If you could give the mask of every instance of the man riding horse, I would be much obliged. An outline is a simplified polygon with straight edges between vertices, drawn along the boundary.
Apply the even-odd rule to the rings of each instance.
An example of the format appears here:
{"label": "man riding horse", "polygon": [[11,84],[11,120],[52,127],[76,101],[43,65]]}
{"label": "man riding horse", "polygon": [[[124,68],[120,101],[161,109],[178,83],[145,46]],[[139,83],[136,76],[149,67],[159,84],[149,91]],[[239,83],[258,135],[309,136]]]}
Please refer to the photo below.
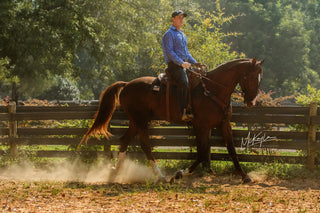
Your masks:
{"label": "man riding horse", "polygon": [[181,119],[184,121],[189,121],[193,118],[193,114],[188,113],[187,109],[188,99],[188,80],[186,70],[190,68],[191,64],[195,64],[197,62],[191,55],[188,50],[187,45],[187,39],[183,32],[181,28],[183,24],[184,18],[188,15],[181,10],[177,10],[172,13],[172,25],[169,29],[163,36],[162,41],[162,45],[165,61],[168,65],[167,72],[169,75],[171,81],[177,85],[177,92],[179,108],[181,113]]}
{"label": "man riding horse", "polygon": [[133,139],[138,135],[140,140],[140,145],[155,173],[162,180],[166,181],[165,177],[158,167],[152,154],[152,149],[149,136],[149,122],[155,117],[161,120],[167,120],[171,122],[181,123],[181,120],[185,121],[189,120],[193,128],[193,132],[196,138],[197,156],[193,164],[185,170],[180,170],[173,178],[181,178],[183,174],[191,174],[197,167],[201,163],[210,172],[211,151],[210,136],[211,128],[219,128],[221,132],[224,142],[238,174],[240,174],[244,183],[253,181],[242,168],[239,162],[233,140],[231,122],[232,108],[230,104],[231,96],[234,91],[235,87],[239,84],[243,94],[244,102],[248,107],[254,105],[263,74],[262,65],[264,60],[258,61],[254,58],[249,58],[235,59],[220,65],[214,69],[206,72],[206,75],[198,75],[200,83],[190,89],[191,103],[192,109],[195,115],[187,114],[188,97],[187,93],[188,89],[188,79],[186,75],[186,70],[196,61],[189,53],[187,47],[187,41],[185,36],[181,30],[183,20],[186,15],[183,11],[179,10],[172,13],[172,20],[173,24],[163,37],[163,48],[165,59],[168,64],[168,70],[170,80],[175,84],[179,83],[178,88],[180,111],[176,108],[177,102],[175,98],[170,106],[172,116],[168,116],[168,110],[164,107],[167,102],[166,97],[166,93],[156,92],[153,90],[156,77],[146,76],[134,79],[129,82],[117,81],[104,90],[100,98],[99,107],[94,119],[94,122],[79,144],[80,145],[88,140],[91,135],[98,136],[102,134],[108,139],[112,136],[109,126],[113,114],[116,109],[117,104],[119,104],[128,117],[129,123],[124,135],[120,138],[119,159],[116,168],[119,169],[123,163],[125,158],[127,149]]}

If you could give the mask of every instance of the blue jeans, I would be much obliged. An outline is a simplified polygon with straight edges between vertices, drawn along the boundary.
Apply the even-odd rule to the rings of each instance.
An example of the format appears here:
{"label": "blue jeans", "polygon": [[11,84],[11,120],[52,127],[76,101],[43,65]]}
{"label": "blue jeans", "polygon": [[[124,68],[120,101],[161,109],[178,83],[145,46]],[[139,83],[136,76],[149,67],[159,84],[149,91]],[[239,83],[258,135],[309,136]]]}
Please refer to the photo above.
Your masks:
{"label": "blue jeans", "polygon": [[169,77],[173,84],[175,84],[177,87],[177,94],[178,102],[181,114],[182,114],[184,109],[187,108],[188,100],[188,80],[186,70],[182,67],[173,63],[174,62],[169,62],[167,72],[168,72],[170,76]]}

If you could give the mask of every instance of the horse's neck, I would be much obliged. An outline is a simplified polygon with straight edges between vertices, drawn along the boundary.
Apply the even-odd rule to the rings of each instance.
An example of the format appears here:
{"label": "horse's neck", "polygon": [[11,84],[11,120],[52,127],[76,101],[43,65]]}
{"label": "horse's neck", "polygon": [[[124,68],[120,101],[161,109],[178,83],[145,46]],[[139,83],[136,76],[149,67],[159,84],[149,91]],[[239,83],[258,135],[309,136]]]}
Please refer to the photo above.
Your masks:
{"label": "horse's neck", "polygon": [[211,81],[216,83],[217,84],[213,84],[214,89],[221,91],[219,90],[226,90],[233,91],[236,86],[238,82],[238,74],[236,69],[232,69],[225,72],[213,73],[210,75],[208,75],[208,77]]}
{"label": "horse's neck", "polygon": [[241,68],[240,70],[238,66],[235,66],[230,69],[225,71],[213,72],[208,74],[208,78],[213,82],[216,82],[214,83],[210,83],[210,88],[211,92],[226,104],[230,103],[231,95],[234,92],[235,88],[239,81],[239,79],[242,73]]}

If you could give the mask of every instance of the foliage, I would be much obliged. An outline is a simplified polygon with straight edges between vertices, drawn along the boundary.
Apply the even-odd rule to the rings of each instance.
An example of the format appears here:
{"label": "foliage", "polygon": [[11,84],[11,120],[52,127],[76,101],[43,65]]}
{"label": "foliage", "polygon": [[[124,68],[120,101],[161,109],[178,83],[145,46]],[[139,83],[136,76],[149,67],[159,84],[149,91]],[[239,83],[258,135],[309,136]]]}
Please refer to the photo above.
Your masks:
{"label": "foliage", "polygon": [[36,98],[42,99],[55,100],[59,101],[60,100],[71,100],[76,101],[80,99],[80,92],[76,84],[68,79],[64,78],[58,77],[55,84],[47,91],[44,92]]}
{"label": "foliage", "polygon": [[296,101],[298,104],[305,105],[305,106],[310,104],[311,103],[317,103],[319,106],[320,102],[320,89],[313,88],[312,86],[308,84],[307,86],[307,90],[306,94],[301,94],[296,97]]}
{"label": "foliage", "polygon": [[[256,105],[259,106],[280,106],[286,102],[284,101],[291,100],[296,96],[294,95],[287,96],[281,97],[283,96],[277,97],[273,97],[272,95],[276,93],[269,90],[268,92],[262,91],[264,90],[259,90],[257,96],[256,101]],[[232,100],[236,102],[237,103],[243,103],[243,99],[242,94],[237,93],[233,93],[232,96]]]}
{"label": "foliage", "polygon": [[[307,83],[315,86],[319,85],[319,66],[314,65],[318,63],[316,59],[319,53],[319,36],[318,30],[319,22],[319,3],[315,1],[300,2],[291,0],[259,1],[260,0],[247,0],[241,1],[232,0],[230,1],[221,1],[221,7],[225,8],[225,13],[235,15],[237,18],[226,26],[224,30],[231,29],[237,33],[238,37],[228,37],[228,41],[233,43],[231,45],[231,50],[242,51],[249,57],[265,58],[266,62],[263,66],[265,72],[262,84],[262,89],[275,91],[277,95],[284,96],[300,92]],[[201,7],[205,7],[212,10],[214,7],[211,3],[200,1]]]}
{"label": "foliage", "polygon": [[301,92],[306,92],[304,85],[309,84],[316,89],[320,83],[319,70],[320,42],[320,9],[319,2],[314,0],[301,1],[285,0],[262,1],[258,0],[229,1],[181,0],[169,1],[157,0],[153,1],[143,0],[99,0],[95,1],[75,0],[68,1],[58,0],[40,1],[21,0],[17,1],[1,0],[0,8],[0,95],[4,97],[10,95],[11,85],[16,85],[22,99],[32,98],[49,93],[57,87],[57,78],[72,82],[75,90],[79,90],[81,99],[98,99],[102,90],[116,80],[128,81],[134,78],[146,75],[154,76],[165,68],[161,46],[162,36],[171,24],[170,15],[173,10],[180,8],[189,13],[183,29],[188,38],[189,50],[196,59],[213,67],[234,58],[247,56],[265,60],[262,87],[264,91],[273,90],[277,96],[286,96]]}
{"label": "foliage", "polygon": [[56,106],[57,104],[53,102],[51,102],[47,100],[31,99],[29,99],[25,101],[22,101],[22,105],[27,106]]}
{"label": "foliage", "polygon": [[[2,30],[0,36],[0,57],[8,59],[10,69],[6,77],[12,83],[14,78],[21,98],[36,97],[42,92],[50,97],[50,92],[57,89],[57,78],[75,82],[80,92],[80,99],[98,99],[102,90],[115,80],[122,80],[127,81],[143,75],[153,75],[164,70],[165,66],[161,46],[162,36],[171,23],[170,18],[171,13],[174,9],[169,2],[160,0],[155,1],[139,0],[134,2],[130,1],[113,1],[109,0],[87,1],[82,0],[66,1],[49,1],[45,3],[39,0],[33,1],[22,0],[13,2],[9,1],[2,1],[1,6],[6,22],[1,22]],[[204,61],[213,67],[226,60],[240,56],[234,52],[229,55],[229,44],[221,42],[226,35],[222,31],[221,25],[231,19],[223,17],[220,9],[214,14],[202,11],[193,3],[191,8],[183,8],[190,14],[187,23],[184,28],[186,33],[190,40],[190,50],[200,61]],[[177,2],[177,7],[185,1]]]}
{"label": "foliage", "polygon": [[222,63],[230,60],[235,58],[244,57],[244,54],[240,54],[234,51],[232,53],[230,50],[230,44],[224,43],[225,37],[233,37],[237,35],[234,33],[224,33],[222,30],[222,26],[232,21],[236,17],[232,16],[228,17],[224,17],[223,11],[218,4],[215,13],[205,12],[197,12],[194,14],[199,24],[195,24],[191,29],[189,27],[190,32],[188,37],[190,42],[189,46],[191,54],[197,57],[198,61],[204,63],[213,68]]}
{"label": "foliage", "polygon": [[[288,96],[282,97],[283,96],[275,97],[271,96],[276,93],[271,91],[266,92],[262,90],[259,90],[257,95],[256,102],[256,106],[270,107],[274,107],[283,105],[286,101],[288,101],[292,100],[295,96],[295,95]],[[276,124],[272,123],[268,124],[264,123],[259,124],[258,123],[254,124],[247,124],[249,129],[252,130],[272,130],[273,127],[276,127],[283,126],[283,124]],[[243,98],[242,94],[237,93],[233,93],[232,96],[232,100],[237,103],[243,103]],[[270,152],[270,150],[266,149],[267,152]],[[250,148],[250,150],[254,150],[254,148]]]}
{"label": "foliage", "polygon": [[17,78],[19,81],[18,88],[26,97],[31,96],[35,92],[41,91],[50,87],[50,83],[53,76],[58,75],[66,75],[73,72],[72,65],[72,61],[78,49],[83,48],[91,50],[91,54],[99,55],[95,53],[101,49],[101,45],[97,42],[96,36],[94,32],[99,30],[99,26],[93,22],[92,11],[94,3],[80,0],[72,1],[29,1],[25,0],[17,1],[9,1],[5,0],[0,2],[1,13],[7,20],[1,23],[0,46],[0,58],[9,57],[11,69],[8,78],[11,79]]}
{"label": "foliage", "polygon": [[0,58],[0,96],[4,96],[7,94],[2,92],[8,90],[8,88],[10,88],[11,83],[14,82],[18,82],[18,79],[16,78],[12,78],[10,77],[10,73],[13,67],[10,67],[10,61],[8,57],[4,57],[6,58]]}
{"label": "foliage", "polygon": [[36,151],[39,150],[37,146],[19,146],[17,147],[18,151],[17,150],[18,155],[14,158],[13,159],[10,153],[10,148],[5,146],[0,147],[3,152],[3,153],[0,157],[0,168],[2,167],[6,167],[14,165],[23,165],[28,163],[32,163],[35,165],[39,165],[43,163],[46,163],[46,159],[42,158],[35,157]]}
{"label": "foliage", "polygon": [[[296,103],[304,106],[308,106],[312,103],[316,103],[318,106],[320,103],[320,89],[313,88],[312,86],[308,84],[307,86],[307,90],[305,94],[299,94],[296,98]],[[308,130],[308,126],[307,125],[297,124],[291,127],[291,129],[298,131],[306,131]],[[320,128],[318,125],[317,129],[319,130]]]}

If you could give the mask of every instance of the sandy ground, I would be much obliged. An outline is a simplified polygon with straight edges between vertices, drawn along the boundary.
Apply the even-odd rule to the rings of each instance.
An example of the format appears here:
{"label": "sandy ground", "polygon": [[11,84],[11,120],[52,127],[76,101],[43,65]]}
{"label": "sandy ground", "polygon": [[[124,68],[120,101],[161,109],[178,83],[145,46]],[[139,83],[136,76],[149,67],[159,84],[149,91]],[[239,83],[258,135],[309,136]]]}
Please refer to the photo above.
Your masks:
{"label": "sandy ground", "polygon": [[288,180],[280,180],[268,177],[262,173],[253,172],[249,174],[255,183],[242,184],[239,176],[230,175],[226,176],[206,175],[195,174],[187,176],[173,184],[165,183],[156,183],[152,172],[149,167],[126,161],[117,177],[111,176],[114,172],[111,166],[104,163],[87,168],[78,162],[48,166],[47,168],[38,169],[30,163],[26,162],[22,165],[14,165],[4,169],[0,169],[0,212],[117,212],[237,212],[320,212],[320,179],[315,177],[311,178],[299,178]]}
{"label": "sandy ground", "polygon": [[87,183],[75,181],[33,181],[11,180],[2,177],[0,180],[0,211],[5,212],[320,212],[320,181],[317,179],[308,179],[276,180],[265,177],[257,177],[255,183],[242,185],[239,178],[234,176],[217,176],[196,177],[192,175],[173,184],[151,183],[149,182],[124,184],[126,183]]}

